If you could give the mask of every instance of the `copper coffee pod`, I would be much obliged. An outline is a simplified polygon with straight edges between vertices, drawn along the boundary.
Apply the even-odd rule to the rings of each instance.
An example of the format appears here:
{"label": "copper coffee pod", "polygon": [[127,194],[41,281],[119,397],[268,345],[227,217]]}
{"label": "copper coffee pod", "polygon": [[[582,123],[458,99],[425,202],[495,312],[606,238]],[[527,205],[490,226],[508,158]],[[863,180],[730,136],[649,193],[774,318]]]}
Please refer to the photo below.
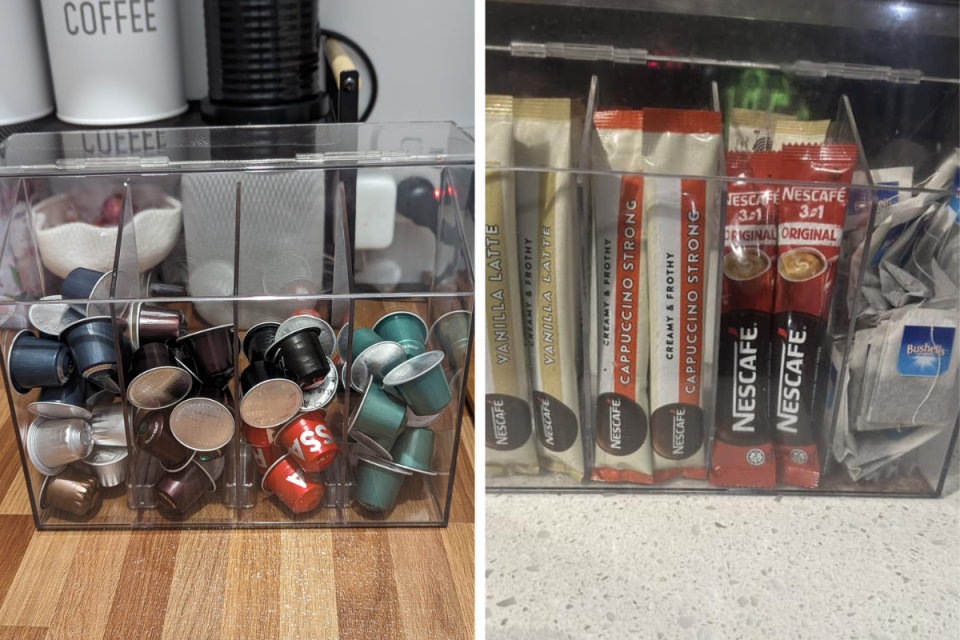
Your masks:
{"label": "copper coffee pod", "polygon": [[268,320],[262,321],[250,327],[244,335],[241,346],[241,350],[250,363],[263,360],[265,358],[266,350],[272,345],[276,338],[277,331],[280,327],[280,323],[275,321]]}
{"label": "copper coffee pod", "polygon": [[60,337],[69,347],[78,371],[82,377],[108,389],[114,390],[106,384],[118,373],[118,355],[115,347],[113,325],[110,316],[94,316],[78,321],[65,328]]}
{"label": "copper coffee pod", "polygon": [[42,388],[36,400],[28,405],[28,411],[42,417],[56,419],[64,419],[77,418],[89,422],[92,416],[91,411],[87,409],[86,383],[80,376],[74,375],[61,387]]}
{"label": "copper coffee pod", "polygon": [[169,469],[180,469],[188,463],[194,452],[181,444],[172,434],[170,430],[170,411],[155,411],[147,414],[139,420],[135,429],[137,447],[161,461],[164,466]]}
{"label": "copper coffee pod", "polygon": [[359,455],[357,457],[359,462],[354,497],[366,509],[374,511],[386,511],[392,508],[401,487],[405,479],[413,474],[409,471],[405,470],[385,460]]}
{"label": "copper coffee pod", "polygon": [[263,476],[261,488],[266,492],[275,494],[294,514],[305,513],[315,508],[320,504],[324,490],[323,485],[304,473],[303,469],[294,462],[289,454],[279,458],[267,471]]}
{"label": "copper coffee pod", "polygon": [[328,357],[328,363],[330,367],[330,371],[326,376],[320,386],[310,389],[306,389],[302,390],[303,400],[301,411],[306,412],[312,411],[326,407],[334,398],[338,389],[340,377],[337,372],[336,368]]}
{"label": "copper coffee pod", "polygon": [[249,425],[259,428],[275,427],[284,424],[300,411],[303,401],[303,394],[298,384],[284,377],[282,369],[276,364],[266,361],[255,361],[244,370],[240,377],[240,383],[243,394],[240,406],[241,418]]}
{"label": "copper coffee pod", "polygon": [[213,379],[224,379],[233,373],[235,362],[232,325],[226,324],[186,335],[178,340],[178,345],[184,346],[192,358],[198,375],[202,380]]}
{"label": "copper coffee pod", "polygon": [[38,418],[27,427],[26,446],[27,454],[36,469],[44,475],[56,475],[61,472],[66,464],[86,458],[93,449],[93,434],[89,424],[79,419],[57,420]]}
{"label": "copper coffee pod", "polygon": [[174,437],[187,448],[202,452],[209,451],[223,447],[232,439],[236,429],[233,415],[228,407],[226,394],[213,383],[207,383],[195,391],[193,395],[176,406],[170,414],[170,430]]}
{"label": "copper coffee pod", "polygon": [[268,350],[266,356],[267,360],[273,361],[281,367],[287,377],[295,381],[303,389],[311,389],[322,385],[324,379],[333,369],[332,364],[323,349],[317,333],[309,328],[301,328],[278,339]]}
{"label": "copper coffee pod", "polygon": [[128,451],[126,447],[107,447],[97,446],[89,456],[83,460],[83,464],[88,466],[97,478],[100,486],[109,488],[121,485],[126,481],[128,473],[128,466],[127,461]]}
{"label": "copper coffee pod", "polygon": [[274,340],[278,341],[290,334],[301,329],[308,328],[314,331],[318,334],[322,348],[327,356],[332,355],[336,347],[336,337],[332,328],[327,322],[316,316],[305,314],[300,314],[292,316],[282,323],[278,329]]}
{"label": "copper coffee pod", "polygon": [[[30,322],[38,331],[41,338],[57,340],[64,329],[71,324],[84,318],[84,314],[66,304],[35,304],[31,306],[28,314]],[[60,295],[41,297],[41,301],[53,301],[63,299]]]}
{"label": "copper coffee pod", "polygon": [[384,339],[399,343],[403,348],[410,359],[425,352],[425,345],[428,333],[428,329],[424,321],[418,315],[408,311],[396,311],[388,314],[380,318],[374,326],[373,331]]}
{"label": "copper coffee pod", "polygon": [[74,362],[68,349],[60,343],[35,337],[30,331],[22,330],[15,335],[7,352],[7,369],[12,387],[18,394],[25,394],[30,388],[63,386],[71,376],[74,368]]}
{"label": "copper coffee pod", "polygon": [[189,372],[181,368],[174,359],[168,346],[161,342],[152,342],[143,345],[135,352],[130,376],[131,380],[127,386],[127,399],[134,406],[141,409],[152,410],[173,406],[189,394],[193,385],[193,379]]}
{"label": "copper coffee pod", "polygon": [[362,392],[366,388],[368,379],[372,379],[375,384],[382,387],[384,376],[398,366],[407,360],[407,355],[402,346],[395,342],[384,341],[370,346],[354,359],[351,375],[351,385],[354,390]]}
{"label": "copper coffee pod", "polygon": [[127,447],[126,429],[121,403],[96,406],[91,411],[90,425],[92,429],[94,442],[99,446]]}
{"label": "copper coffee pod", "polygon": [[458,370],[464,367],[467,353],[469,349],[469,332],[471,317],[471,312],[459,310],[446,313],[436,320],[430,330],[428,337],[428,343],[435,343],[446,355],[453,368]]}
{"label": "copper coffee pod", "polygon": [[431,470],[435,436],[432,430],[425,428],[407,428],[398,437],[391,449],[394,464],[407,470],[429,475],[438,475]]}
{"label": "copper coffee pod", "polygon": [[175,472],[168,472],[159,479],[155,486],[158,503],[175,514],[182,514],[195,505],[206,492],[216,490],[216,483],[208,474],[206,470],[196,462],[192,462],[184,468]]}
{"label": "copper coffee pod", "polygon": [[355,430],[360,431],[372,437],[393,438],[402,430],[405,424],[406,408],[390,399],[384,391],[369,381],[366,389],[358,406],[354,411],[348,427],[348,433]]}
{"label": "copper coffee pod", "polygon": [[99,505],[101,496],[99,483],[96,477],[78,469],[68,468],[56,476],[48,476],[44,480],[39,493],[38,505],[41,510],[56,508],[78,516],[83,516]]}
{"label": "copper coffee pod", "polygon": [[187,334],[187,323],[185,315],[180,310],[142,303],[136,303],[133,307],[131,313],[131,331],[134,342],[141,347],[146,344],[175,341]]}
{"label": "copper coffee pod", "polygon": [[338,455],[339,449],[327,426],[323,411],[316,411],[299,416],[289,422],[277,432],[276,444],[286,450],[295,457],[298,464],[308,473],[316,473],[330,466]]}
{"label": "copper coffee pod", "polygon": [[440,365],[444,358],[443,352],[433,351],[412,358],[394,369],[384,377],[383,384],[395,389],[416,415],[429,415],[441,411],[453,398],[445,375]]}

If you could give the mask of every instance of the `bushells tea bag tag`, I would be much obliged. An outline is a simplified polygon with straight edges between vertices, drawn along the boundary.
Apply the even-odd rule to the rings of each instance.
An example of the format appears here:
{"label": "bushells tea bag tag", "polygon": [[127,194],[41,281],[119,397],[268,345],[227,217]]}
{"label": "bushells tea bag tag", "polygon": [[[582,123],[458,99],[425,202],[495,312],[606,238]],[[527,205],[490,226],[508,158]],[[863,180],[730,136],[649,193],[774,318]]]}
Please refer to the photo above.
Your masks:
{"label": "bushells tea bag tag", "polygon": [[[714,185],[708,180],[680,178],[647,178],[644,187],[644,213],[647,223],[651,369],[650,423],[654,461],[654,480],[660,482],[681,476],[694,479],[707,479],[704,446],[706,432],[702,404],[703,362],[709,346],[706,327],[708,316],[705,308],[716,303],[707,297],[710,265],[708,259],[711,227],[719,223],[714,219]],[[644,112],[643,160],[650,172],[711,177],[718,171],[722,122],[719,112],[648,109]]]}
{"label": "bushells tea bag tag", "polygon": [[[593,481],[653,483],[653,462],[648,417],[649,328],[647,322],[647,284],[645,228],[643,213],[643,177],[634,176],[596,175],[593,184],[596,239],[597,309],[599,361],[597,381],[595,462],[591,474]],[[594,115],[592,161],[594,170],[642,172],[642,112],[631,110],[602,110]]]}
{"label": "bushells tea bag tag", "polygon": [[[520,286],[520,275],[515,208],[515,186],[514,173],[510,171],[488,171],[486,175],[485,246],[484,254],[486,289],[485,297],[487,342],[486,363],[486,471],[492,475],[515,473],[538,474],[539,468],[530,402],[530,386],[527,348],[524,341]],[[486,152],[488,165],[513,166],[513,99],[509,96],[486,96]]]}
{"label": "bushells tea bag tag", "polygon": [[[532,243],[534,264],[531,303],[533,307],[533,410],[542,457],[546,468],[569,475],[574,481],[581,482],[584,469],[584,453],[581,444],[579,375],[581,271],[579,261],[580,247],[573,175],[567,172],[545,172],[517,178],[517,214],[524,243]],[[567,99],[514,100],[514,128],[516,165],[537,167],[570,168],[577,156],[583,123],[583,105]],[[526,246],[521,246],[522,260],[526,261]]]}
{"label": "bushells tea bag tag", "polygon": [[792,485],[811,488],[818,486],[820,469],[817,428],[825,415],[827,380],[820,378],[827,318],[829,314],[848,200],[848,189],[857,155],[855,145],[788,146],[782,150],[781,173],[783,179],[811,183],[829,183],[816,186],[782,186],[778,225],[778,264],[772,337],[773,350],[775,445],[779,480]]}
{"label": "bushells tea bag tag", "polygon": [[779,172],[779,153],[729,153],[726,157],[727,176],[743,178],[728,185],[724,242],[720,343],[718,359],[716,437],[712,451],[710,483],[719,486],[773,488],[776,484],[776,466],[771,433],[769,396],[771,349],[770,327],[773,308],[777,242],[776,223],[779,187],[763,184],[762,179],[776,178]]}

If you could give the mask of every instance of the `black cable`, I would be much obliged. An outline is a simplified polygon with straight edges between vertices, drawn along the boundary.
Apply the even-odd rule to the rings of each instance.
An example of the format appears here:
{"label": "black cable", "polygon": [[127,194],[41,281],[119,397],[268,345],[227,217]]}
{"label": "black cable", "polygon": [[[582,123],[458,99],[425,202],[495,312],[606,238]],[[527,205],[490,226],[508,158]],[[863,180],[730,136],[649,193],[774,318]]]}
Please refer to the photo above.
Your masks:
{"label": "black cable", "polygon": [[341,42],[349,47],[359,55],[369,72],[369,80],[372,84],[371,95],[368,105],[359,119],[361,122],[367,120],[372,112],[378,97],[378,83],[377,76],[373,62],[364,50],[353,40],[337,32],[325,29],[321,29],[321,35],[325,37],[332,38]]}

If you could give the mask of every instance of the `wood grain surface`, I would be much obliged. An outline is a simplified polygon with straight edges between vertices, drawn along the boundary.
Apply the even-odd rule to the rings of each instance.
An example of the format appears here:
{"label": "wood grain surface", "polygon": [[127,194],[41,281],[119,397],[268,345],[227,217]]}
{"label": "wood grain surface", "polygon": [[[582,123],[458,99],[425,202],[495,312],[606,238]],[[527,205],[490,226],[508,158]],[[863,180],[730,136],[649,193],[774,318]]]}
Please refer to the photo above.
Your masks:
{"label": "wood grain surface", "polygon": [[330,530],[296,530],[35,532],[6,397],[0,395],[0,630],[0,640],[151,639],[250,639],[402,638],[412,640],[473,638],[474,566],[474,426],[465,412],[448,529]]}

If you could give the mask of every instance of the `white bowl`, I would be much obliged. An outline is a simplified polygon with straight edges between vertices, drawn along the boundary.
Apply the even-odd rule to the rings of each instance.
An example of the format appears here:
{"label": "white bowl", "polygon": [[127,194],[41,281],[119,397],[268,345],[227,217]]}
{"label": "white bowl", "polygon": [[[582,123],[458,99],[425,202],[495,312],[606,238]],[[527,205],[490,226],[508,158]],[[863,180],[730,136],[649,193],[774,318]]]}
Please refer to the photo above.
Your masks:
{"label": "white bowl", "polygon": [[[102,272],[113,270],[118,231],[116,227],[99,227],[83,222],[60,224],[69,205],[70,194],[62,194],[44,200],[34,207],[38,246],[44,266],[57,276],[64,278],[73,270],[80,267]],[[141,210],[133,218],[139,271],[143,272],[154,267],[170,254],[178,239],[182,223],[182,204],[177,200],[164,194],[161,200],[168,206]],[[54,226],[46,227],[48,219]]]}

